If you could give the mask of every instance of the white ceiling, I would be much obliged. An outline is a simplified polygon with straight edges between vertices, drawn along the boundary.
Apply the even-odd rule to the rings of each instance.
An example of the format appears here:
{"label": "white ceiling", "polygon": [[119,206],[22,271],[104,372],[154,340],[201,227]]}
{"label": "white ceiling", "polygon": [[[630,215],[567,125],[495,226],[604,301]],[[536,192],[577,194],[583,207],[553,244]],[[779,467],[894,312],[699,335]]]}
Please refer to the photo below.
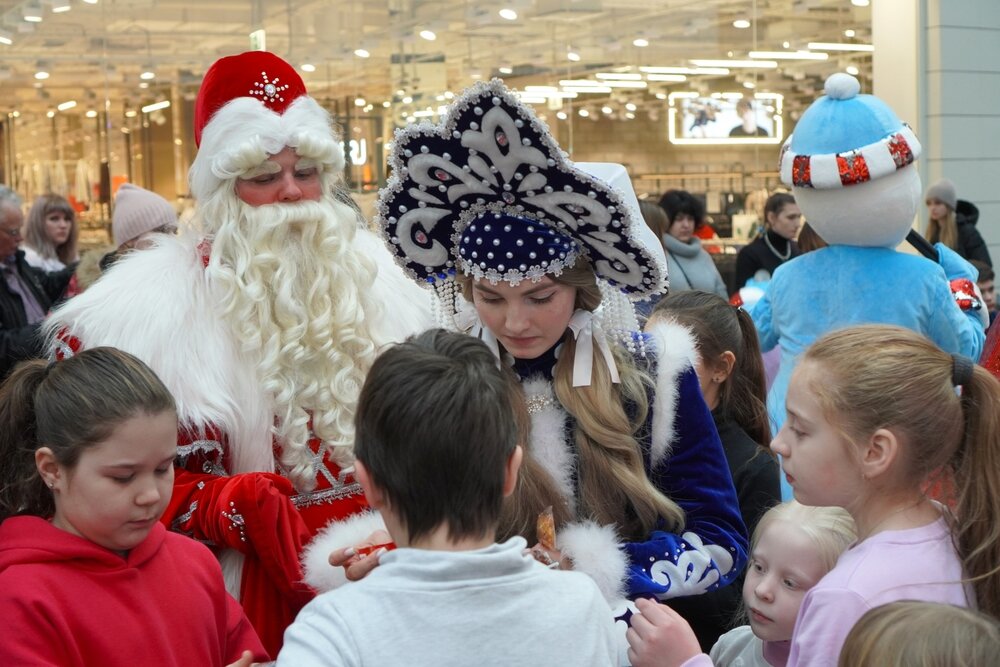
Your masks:
{"label": "white ceiling", "polygon": [[[93,5],[82,0],[0,1],[0,39],[9,34],[13,44],[0,46],[0,111],[39,115],[71,99],[78,107],[66,113],[79,113],[109,101],[113,108],[135,106],[167,97],[173,84],[192,97],[206,68],[218,57],[249,49],[250,30],[265,28],[267,48],[297,65],[312,64],[317,70],[302,74],[312,95],[342,103],[359,95],[374,103],[394,99],[397,114],[429,105],[446,90],[459,91],[478,77],[501,75],[513,86],[548,84],[615,68],[646,66],[686,66],[691,58],[745,57],[750,50],[803,50],[808,42],[870,41],[870,12],[845,0],[511,0],[308,0],[99,0]],[[682,84],[651,84],[648,90],[628,93],[639,104],[657,92],[693,88],[730,89],[749,77],[758,89],[786,94],[786,109],[793,111],[811,102],[824,77],[851,64],[860,68],[862,80],[870,75],[870,54],[830,52],[829,61],[781,61],[775,70],[733,70],[729,76],[698,77]],[[24,8],[39,3],[45,16],[41,23],[25,23]],[[147,89],[140,88],[139,74],[150,63],[157,73]],[[502,7],[514,8],[519,18],[509,22],[498,15]],[[741,18],[752,20],[750,29],[735,29],[731,22]],[[429,42],[416,34],[425,28],[435,31],[437,39]],[[33,74],[42,67],[51,75],[42,83]],[[581,54],[579,63],[566,59],[569,48]],[[399,102],[403,96],[416,98],[406,111]],[[53,14],[53,8],[70,3],[71,10]],[[633,39],[648,39],[649,47],[635,47]],[[372,57],[360,58],[353,52],[364,47]],[[854,40],[843,37],[846,29],[857,31]],[[501,67],[513,69],[511,74],[498,74]]]}

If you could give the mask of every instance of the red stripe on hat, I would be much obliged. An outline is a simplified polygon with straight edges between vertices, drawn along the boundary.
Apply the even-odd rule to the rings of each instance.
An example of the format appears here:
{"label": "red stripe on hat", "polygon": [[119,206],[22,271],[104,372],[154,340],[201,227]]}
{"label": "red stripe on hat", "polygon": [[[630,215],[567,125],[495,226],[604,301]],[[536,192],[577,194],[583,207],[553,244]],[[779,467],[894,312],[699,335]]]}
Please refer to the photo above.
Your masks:
{"label": "red stripe on hat", "polygon": [[793,160],[792,169],[792,179],[793,185],[803,187],[812,187],[811,179],[810,156],[806,155],[796,155]]}
{"label": "red stripe on hat", "polygon": [[912,163],[915,159],[913,151],[903,135],[898,133],[888,139],[887,143],[888,149],[893,159],[897,169],[904,167]]}
{"label": "red stripe on hat", "polygon": [[871,177],[866,160],[860,152],[852,152],[844,155],[836,155],[837,167],[841,182],[845,186],[871,181]]}

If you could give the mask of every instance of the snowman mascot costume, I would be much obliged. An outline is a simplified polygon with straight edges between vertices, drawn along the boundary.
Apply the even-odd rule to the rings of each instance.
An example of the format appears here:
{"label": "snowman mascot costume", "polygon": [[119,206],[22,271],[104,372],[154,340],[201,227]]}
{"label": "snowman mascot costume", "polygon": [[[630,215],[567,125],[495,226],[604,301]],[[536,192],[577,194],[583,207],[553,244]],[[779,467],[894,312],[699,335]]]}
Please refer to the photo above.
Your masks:
{"label": "snowman mascot costume", "polygon": [[768,395],[768,408],[775,433],[784,422],[786,390],[798,356],[818,338],[835,329],[868,323],[896,324],[920,332],[946,351],[978,359],[984,343],[983,310],[974,290],[975,269],[955,254],[937,243],[938,262],[895,250],[908,234],[921,200],[922,186],[914,163],[922,150],[914,133],[876,96],[859,94],[861,85],[854,77],[838,72],[826,80],[825,93],[807,109],[783,147],[780,159],[780,179],[790,187],[805,217],[830,246],[805,254],[777,268],[766,293],[751,310],[764,352],[780,345],[782,365]]}

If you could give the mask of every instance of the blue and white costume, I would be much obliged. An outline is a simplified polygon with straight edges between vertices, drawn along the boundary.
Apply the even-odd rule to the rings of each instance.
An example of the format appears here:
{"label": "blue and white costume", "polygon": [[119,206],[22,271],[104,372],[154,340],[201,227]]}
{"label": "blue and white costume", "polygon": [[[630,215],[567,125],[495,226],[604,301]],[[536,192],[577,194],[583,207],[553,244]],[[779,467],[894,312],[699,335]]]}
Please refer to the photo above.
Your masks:
{"label": "blue and white costume", "polygon": [[[471,330],[504,357],[495,337],[466,306],[464,313],[454,280],[457,271],[495,285],[500,281],[512,286],[558,274],[584,256],[593,267],[603,299],[596,311],[577,310],[569,324],[576,337],[573,386],[589,386],[593,367],[605,363],[616,382],[618,373],[608,346],[622,345],[654,381],[648,390],[649,414],[635,433],[649,481],[685,511],[685,525],[679,531],[655,530],[635,542],[622,541],[614,525],[600,525],[583,517],[559,528],[558,549],[595,580],[623,621],[630,615],[628,600],[640,597],[670,598],[703,593],[735,580],[747,561],[747,540],[725,455],[693,369],[696,354],[693,338],[683,327],[666,325],[648,334],[639,334],[632,303],[663,291],[667,272],[662,247],[644,225],[625,170],[617,165],[580,165],[570,162],[553,140],[546,126],[499,81],[477,84],[456,99],[441,125],[418,125],[398,131],[389,160],[394,175],[379,196],[377,220],[387,244],[411,278],[437,291],[445,324]],[[577,507],[575,424],[554,395],[551,380],[559,345],[534,359],[511,361],[524,389],[532,419],[531,452],[563,493],[571,510]],[[625,404],[626,415],[636,416],[635,407]]]}
{"label": "blue and white costume", "polygon": [[922,148],[913,133],[884,102],[874,96],[859,94],[860,84],[852,76],[838,72],[826,81],[825,94],[806,110],[781,152],[780,169],[782,181],[790,187],[806,218],[829,246],[793,259],[776,269],[767,291],[751,310],[764,351],[781,346],[782,365],[768,395],[768,408],[775,434],[785,421],[785,397],[792,372],[800,354],[818,338],[838,328],[869,323],[896,324],[922,333],[944,350],[978,359],[985,339],[980,312],[959,309],[948,279],[976,277],[973,268],[939,243],[937,261],[895,251],[909,231],[921,199],[921,186],[915,163]]}

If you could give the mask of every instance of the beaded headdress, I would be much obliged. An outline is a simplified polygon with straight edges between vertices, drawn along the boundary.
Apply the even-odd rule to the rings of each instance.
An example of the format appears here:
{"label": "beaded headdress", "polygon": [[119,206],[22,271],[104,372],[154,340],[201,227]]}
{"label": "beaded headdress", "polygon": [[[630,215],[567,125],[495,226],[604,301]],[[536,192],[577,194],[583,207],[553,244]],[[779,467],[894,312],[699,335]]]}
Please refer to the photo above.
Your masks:
{"label": "beaded headdress", "polygon": [[378,198],[376,219],[391,251],[410,278],[433,288],[441,298],[443,325],[452,326],[456,307],[455,275],[457,271],[494,284],[503,281],[515,287],[525,280],[538,281],[545,275],[557,276],[583,256],[591,262],[604,298],[597,316],[606,330],[630,343],[637,326],[632,303],[664,291],[667,273],[662,249],[643,241],[645,228],[629,185],[627,193],[575,165],[558,147],[545,124],[498,79],[474,85],[454,100],[440,125],[422,124],[397,130],[388,161],[393,174]]}

